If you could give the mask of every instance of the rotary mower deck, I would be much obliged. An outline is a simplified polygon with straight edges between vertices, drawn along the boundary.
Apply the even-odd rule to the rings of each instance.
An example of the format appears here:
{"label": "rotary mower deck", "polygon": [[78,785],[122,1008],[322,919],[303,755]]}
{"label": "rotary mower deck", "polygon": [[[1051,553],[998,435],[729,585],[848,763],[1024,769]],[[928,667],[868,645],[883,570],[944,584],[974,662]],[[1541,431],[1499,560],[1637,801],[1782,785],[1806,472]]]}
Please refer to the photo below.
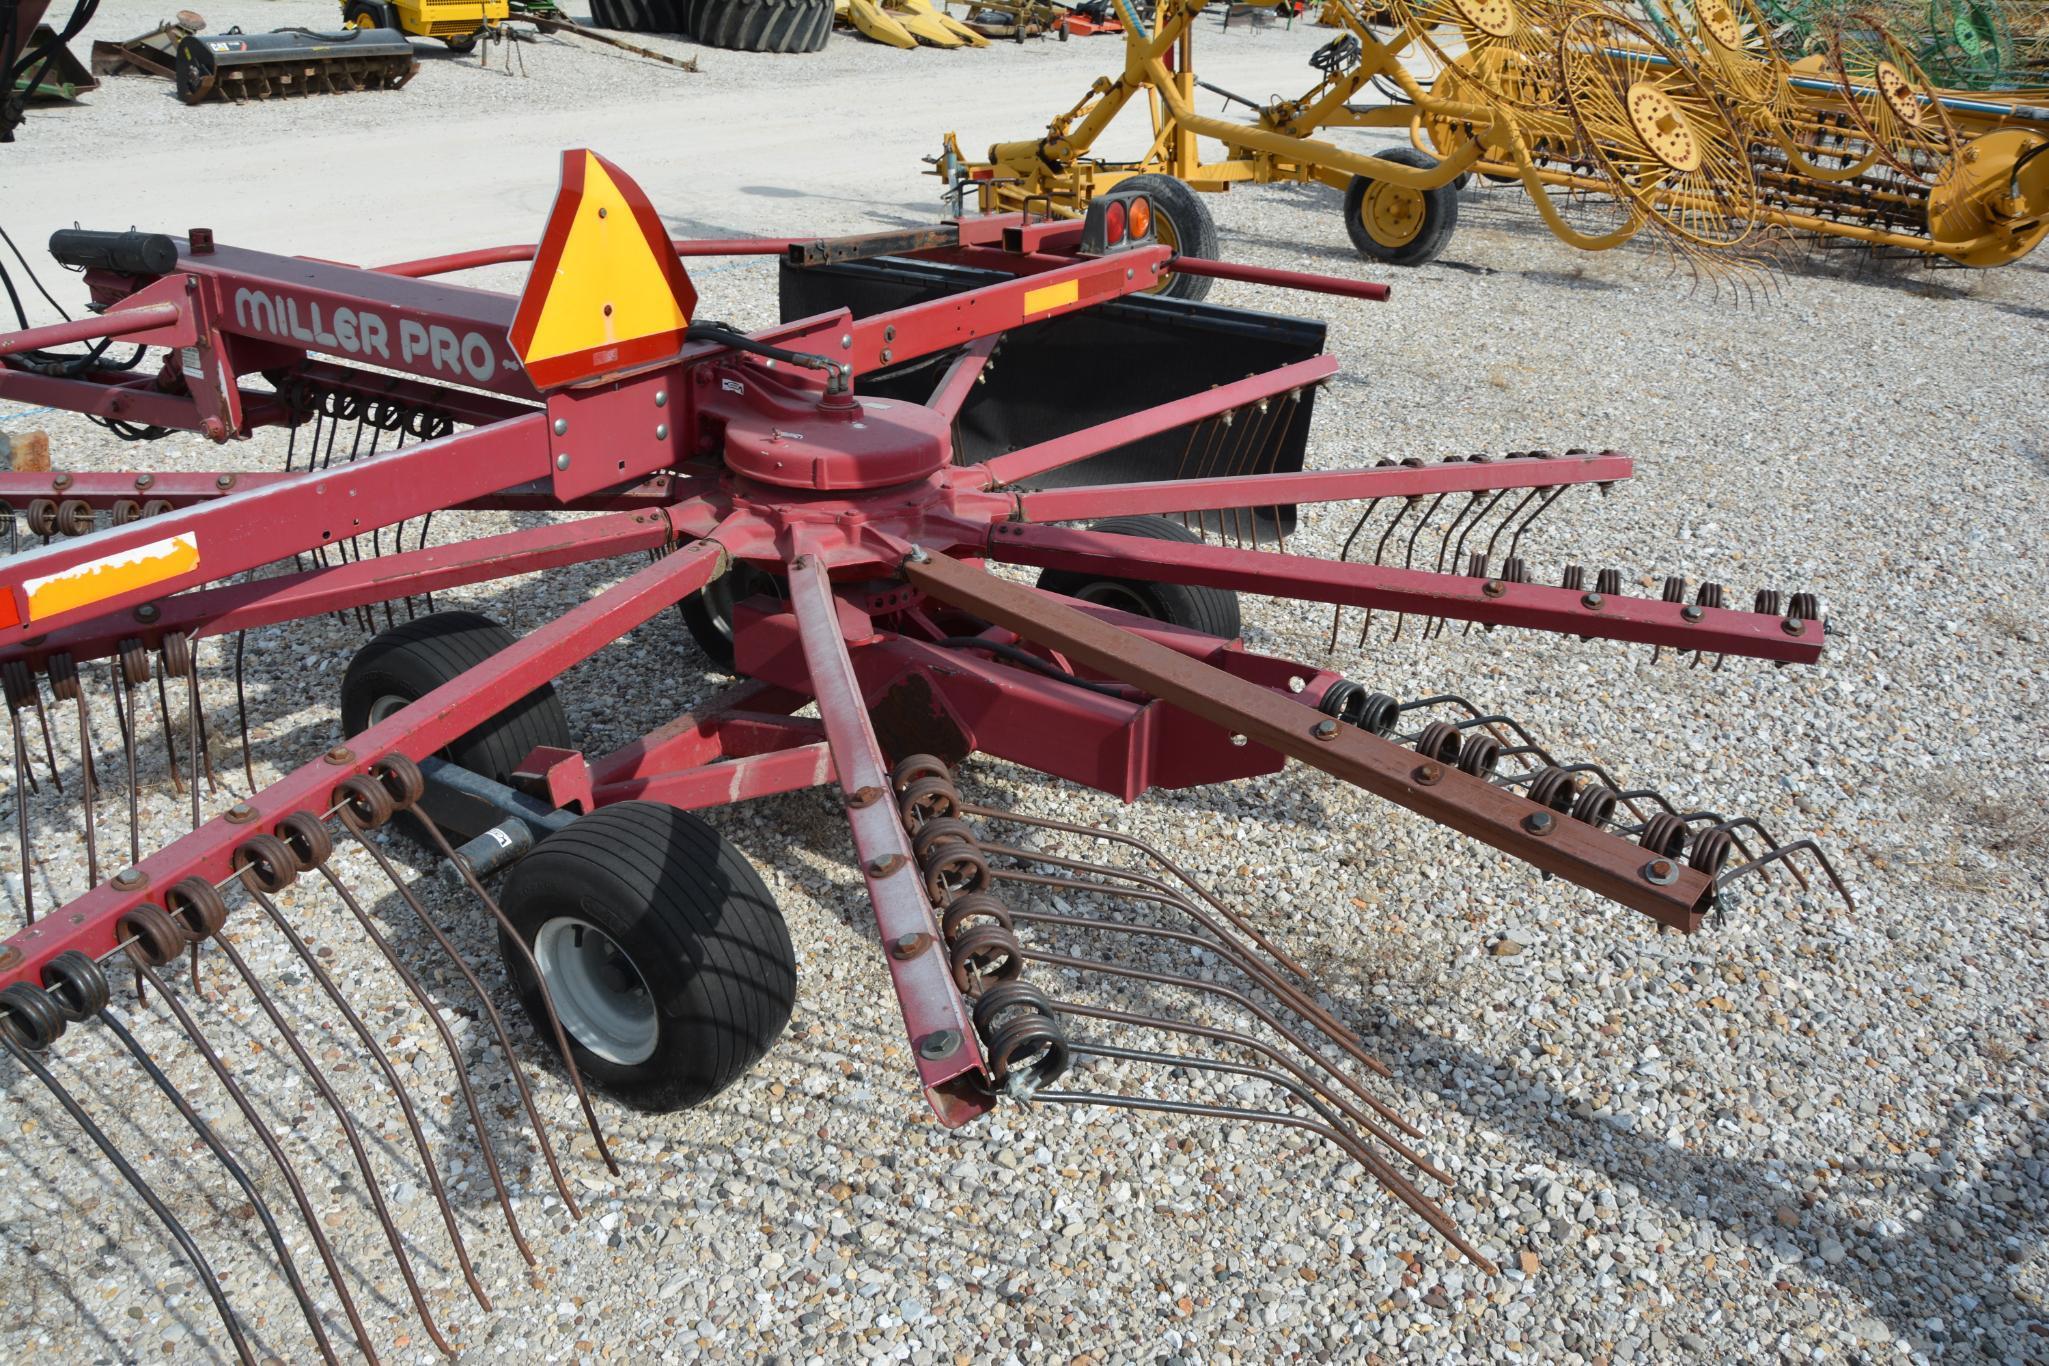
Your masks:
{"label": "rotary mower deck", "polygon": [[[1373,300],[1382,288],[1181,256],[1157,242],[1142,193],[1101,195],[1079,221],[992,215],[857,239],[670,242],[632,180],[594,154],[574,151],[543,241],[370,269],[155,234],[58,233],[53,254],[86,270],[97,316],[0,337],[0,396],[85,412],[132,436],[290,429],[287,470],[0,475],[20,553],[0,561],[0,675],[11,721],[23,925],[0,949],[0,1049],[64,1109],[190,1260],[236,1354],[255,1355],[223,1275],[63,1070],[66,1049],[96,1044],[159,1096],[255,1208],[308,1335],[298,1353],[378,1349],[291,1154],[250,1099],[250,1069],[285,1065],[312,1082],[427,1334],[452,1353],[415,1264],[431,1235],[401,1236],[378,1166],[418,1162],[460,1277],[487,1308],[429,1133],[471,1130],[509,1234],[527,1258],[501,1114],[521,1122],[566,1209],[578,1210],[506,1020],[450,933],[451,915],[386,852],[377,830],[402,813],[498,939],[535,1031],[555,1045],[600,1158],[610,1161],[586,1078],[645,1109],[702,1102],[762,1057],[790,1014],[795,964],[776,909],[746,858],[686,811],[823,785],[842,804],[924,1096],[949,1128],[1006,1103],[1107,1106],[1284,1128],[1331,1142],[1469,1259],[1489,1265],[1421,1186],[1450,1181],[1369,1080],[1384,1075],[1335,1002],[1250,914],[1126,833],[977,805],[956,769],[977,751],[1124,798],[1309,765],[1679,931],[1694,932],[1732,882],[1831,871],[1819,850],[1554,754],[1514,719],[1450,694],[1400,701],[1315,664],[1253,653],[1238,638],[1238,591],[1331,605],[1334,631],[1517,629],[1636,643],[1692,661],[1814,662],[1825,632],[1815,599],[1767,590],[1739,611],[1713,583],[1636,598],[1613,569],[1537,583],[1526,556],[1548,509],[1630,477],[1626,456],[1579,452],[1303,469],[1317,387],[1335,372],[1317,324],[1146,295],[1162,279],[1191,274]],[[335,613],[375,626],[342,686],[345,739],[268,784],[226,756],[199,686],[204,644],[232,652],[238,695],[244,634]],[[606,756],[577,748],[551,681],[638,625],[679,605],[700,642],[740,677],[730,690]],[[312,945],[360,935],[437,1030],[454,1067],[444,1130]],[[621,557],[647,563],[519,638],[476,614],[431,610],[436,591]],[[696,319],[685,257],[742,252],[782,256],[786,320],[751,332]],[[138,771],[160,767],[190,802],[191,833],[146,851],[135,812]],[[434,514],[494,507],[576,514],[503,534],[429,544]],[[473,1080],[428,978],[474,996],[497,1080]],[[404,1130],[355,1112],[328,1071],[349,1052],[385,1083]],[[1338,561],[1289,551],[1300,509],[1331,505],[1356,523]],[[456,271],[532,259],[520,297],[442,283]],[[45,897],[51,839],[83,843],[90,884]],[[253,1006],[282,1042],[251,1058],[218,1042]],[[320,1290],[292,1254],[299,1222],[328,1275]],[[400,923],[426,936],[431,974],[399,947]],[[317,1006],[329,1036],[310,1045],[290,1023]],[[136,1009],[115,1005],[116,967],[137,979]],[[170,1074],[199,1067],[209,1095],[188,1097]],[[1156,364],[1089,363],[1091,343]],[[988,568],[1037,567],[1036,587]]]}

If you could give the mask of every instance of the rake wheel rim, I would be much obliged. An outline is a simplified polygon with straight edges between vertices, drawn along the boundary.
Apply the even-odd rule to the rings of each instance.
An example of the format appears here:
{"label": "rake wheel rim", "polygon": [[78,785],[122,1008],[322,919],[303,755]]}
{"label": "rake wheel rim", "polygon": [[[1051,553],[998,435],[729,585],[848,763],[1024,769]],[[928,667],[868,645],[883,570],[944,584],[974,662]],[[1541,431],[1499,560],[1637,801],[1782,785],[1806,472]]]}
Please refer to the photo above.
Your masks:
{"label": "rake wheel rim", "polygon": [[[1885,164],[1912,181],[1928,185],[1940,179],[1960,153],[1960,141],[1955,126],[1927,74],[1899,40],[1877,17],[1860,10],[1837,18],[1827,35],[1825,67],[1851,120]],[[1943,164],[1933,171],[1915,167],[1907,153],[1917,144]],[[1877,41],[1869,47],[1855,41],[1852,22]]]}
{"label": "rake wheel rim", "polygon": [[[1641,25],[1607,12],[1586,12],[1569,21],[1559,39],[1562,98],[1587,154],[1620,196],[1687,249],[1728,250],[1746,242],[1756,230],[1757,188],[1743,138],[1718,102],[1676,53]],[[1698,157],[1691,167],[1679,167],[1665,157],[1639,127],[1630,107],[1637,87],[1649,87],[1685,123]]]}
{"label": "rake wheel rim", "polygon": [[564,1028],[588,1051],[619,1066],[634,1066],[647,1060],[656,1050],[660,1033],[657,1011],[645,977],[628,953],[600,927],[575,916],[560,916],[546,922],[537,933],[533,944],[534,959],[547,985]]}
{"label": "rake wheel rim", "polygon": [[1369,187],[1360,204],[1361,223],[1375,241],[1386,247],[1399,248],[1412,243],[1422,230],[1427,216],[1424,195],[1419,191],[1375,180]]}

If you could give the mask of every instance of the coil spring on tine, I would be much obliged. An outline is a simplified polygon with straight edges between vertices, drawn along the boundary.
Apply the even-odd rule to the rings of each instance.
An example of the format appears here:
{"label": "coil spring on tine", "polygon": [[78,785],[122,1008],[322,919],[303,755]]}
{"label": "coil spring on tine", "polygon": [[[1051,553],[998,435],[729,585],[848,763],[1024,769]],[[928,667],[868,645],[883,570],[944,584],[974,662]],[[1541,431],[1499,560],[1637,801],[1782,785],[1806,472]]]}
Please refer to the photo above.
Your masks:
{"label": "coil spring on tine", "polygon": [[1778,616],[1782,613],[1782,594],[1776,589],[1759,589],[1754,597],[1753,612],[1763,615]]}
{"label": "coil spring on tine", "polygon": [[52,694],[56,699],[63,701],[75,701],[80,695],[80,678],[75,660],[69,652],[56,652],[45,661],[45,671],[50,683]]}
{"label": "coil spring on tine", "polygon": [[1038,988],[1020,979],[993,986],[979,996],[973,1005],[973,1020],[982,1040],[993,1080],[1027,1094],[1064,1074],[1072,1057],[1066,1038],[1050,1001]]}
{"label": "coil spring on tine", "polygon": [[949,959],[955,984],[964,993],[971,995],[987,990],[991,982],[1016,981],[1023,972],[1024,956],[1021,944],[1012,930],[991,920],[981,920],[970,924],[949,941]]}
{"label": "coil spring on tine", "polygon": [[1705,581],[1698,586],[1695,597],[1695,604],[1704,608],[1719,609],[1724,606],[1724,588],[1719,582]]}
{"label": "coil spring on tine", "polygon": [[1663,581],[1661,592],[1661,600],[1666,603],[1679,604],[1685,601],[1686,581],[1683,576],[1667,576]]}
{"label": "coil spring on tine", "polygon": [[174,510],[174,505],[165,499],[158,498],[145,501],[142,505],[140,512],[143,519],[155,518],[169,513]]}
{"label": "coil spring on tine", "polygon": [[1576,564],[1569,564],[1564,567],[1561,577],[1561,588],[1570,591],[1582,591],[1585,587],[1586,578],[1584,568]]}
{"label": "coil spring on tine", "polygon": [[32,1052],[44,1052],[62,1036],[67,1026],[66,1013],[45,989],[24,982],[17,982],[0,991],[0,1007],[4,1007],[4,1013],[0,1013],[0,1028],[19,1046]]}
{"label": "coil spring on tine", "polygon": [[928,753],[916,753],[900,759],[891,771],[892,790],[900,794],[912,783],[922,778],[937,777],[951,780],[951,771],[944,761]]}
{"label": "coil spring on tine", "polygon": [[1521,556],[1511,556],[1504,560],[1499,577],[1506,582],[1519,583],[1532,583],[1531,572],[1526,561]]}
{"label": "coil spring on tine", "polygon": [[1467,554],[1466,577],[1483,579],[1489,577],[1487,571],[1488,558],[1484,552],[1474,551]]}
{"label": "coil spring on tine", "polygon": [[384,789],[391,800],[396,811],[410,810],[424,795],[427,788],[424,774],[416,762],[404,754],[394,752],[371,766],[370,774]]}
{"label": "coil spring on tine", "polygon": [[10,711],[17,713],[34,702],[36,695],[36,683],[25,662],[19,659],[10,659],[0,662],[0,690]]}
{"label": "coil spring on tine", "polygon": [[1414,750],[1425,758],[1442,763],[1456,765],[1460,760],[1464,743],[1463,734],[1455,724],[1441,720],[1428,723],[1419,734],[1414,744]]}
{"label": "coil spring on tine", "polygon": [[55,521],[57,531],[68,537],[78,537],[91,533],[95,528],[95,513],[91,503],[81,499],[66,499],[58,505]]}
{"label": "coil spring on tine", "polygon": [[1711,877],[1717,876],[1728,861],[1734,846],[1734,837],[1727,829],[1717,826],[1703,831],[1695,838],[1687,859],[1689,866]]}
{"label": "coil spring on tine", "polygon": [[950,941],[974,921],[997,925],[1006,930],[1014,930],[1014,922],[1008,906],[999,898],[987,892],[973,892],[957,898],[943,911],[941,925],[942,935]]}
{"label": "coil spring on tine", "polygon": [[183,632],[171,631],[162,636],[159,649],[165,676],[171,678],[185,678],[191,673],[194,662],[189,639]]}
{"label": "coil spring on tine", "polygon": [[160,906],[142,902],[126,911],[117,923],[117,935],[126,951],[152,968],[167,965],[183,952],[190,940],[183,924]]}
{"label": "coil spring on tine", "polygon": [[110,507],[110,524],[116,526],[128,525],[140,520],[142,516],[141,504],[135,499],[118,499]]}
{"label": "coil spring on tine", "polygon": [[165,909],[184,924],[190,938],[196,941],[213,937],[225,924],[229,914],[226,902],[218,888],[201,876],[183,878],[165,890],[164,897]]}
{"label": "coil spring on tine", "polygon": [[1644,824],[1638,836],[1640,846],[1657,855],[1668,858],[1678,858],[1683,851],[1689,836],[1689,828],[1682,818],[1670,812],[1662,811],[1652,814]]}
{"label": "coil spring on tine", "polygon": [[1597,828],[1604,828],[1612,820],[1620,799],[1617,790],[1595,782],[1582,789],[1569,813],[1573,819]]}
{"label": "coil spring on tine", "polygon": [[1624,585],[1622,573],[1618,568],[1602,568],[1596,576],[1595,591],[1607,597],[1622,595]]}
{"label": "coil spring on tine", "polygon": [[1485,778],[1496,772],[1504,747],[1496,737],[1483,731],[1464,736],[1456,767],[1473,777]]}
{"label": "coil spring on tine", "polygon": [[919,862],[928,896],[935,906],[945,907],[961,896],[986,890],[992,882],[991,870],[980,849],[970,844],[948,841],[930,846]]}
{"label": "coil spring on tine", "polygon": [[55,533],[57,522],[57,505],[53,500],[38,498],[31,501],[27,506],[24,523],[31,533],[46,539]]}
{"label": "coil spring on tine", "polygon": [[953,818],[932,820],[924,823],[911,839],[913,856],[922,863],[933,850],[943,845],[959,844],[974,848],[979,848],[979,838],[973,827],[963,820]]}
{"label": "coil spring on tine", "polygon": [[1804,621],[1817,620],[1821,617],[1820,602],[1818,596],[1810,592],[1799,592],[1792,595],[1788,603],[1787,614],[1791,619]]}
{"label": "coil spring on tine", "polygon": [[341,781],[331,792],[331,805],[338,807],[344,820],[362,829],[376,829],[389,821],[396,809],[391,793],[376,779],[360,775]]}
{"label": "coil spring on tine", "polygon": [[1564,768],[1548,765],[1539,769],[1532,777],[1526,790],[1526,795],[1531,802],[1562,814],[1570,814],[1579,797],[1575,774]]}
{"label": "coil spring on tine", "polygon": [[899,796],[899,803],[906,828],[915,831],[930,822],[941,819],[957,819],[962,806],[961,795],[952,782],[943,777],[927,776],[916,779],[904,787]]}
{"label": "coil spring on tine", "polygon": [[138,686],[148,682],[152,676],[150,657],[144,642],[140,638],[130,636],[119,641],[117,649],[123,679],[128,684]]}
{"label": "coil spring on tine", "polygon": [[286,840],[274,834],[259,833],[249,837],[236,847],[231,856],[231,863],[245,887],[254,892],[273,893],[282,891],[295,881],[300,871],[298,857]]}
{"label": "coil spring on tine", "polygon": [[300,812],[286,817],[277,824],[273,832],[285,845],[299,872],[309,872],[329,858],[333,851],[332,837],[323,821],[310,813]]}
{"label": "coil spring on tine", "polygon": [[68,1022],[79,1023],[97,1015],[111,1002],[111,987],[105,972],[98,963],[78,950],[67,950],[51,960],[43,969],[43,984]]}

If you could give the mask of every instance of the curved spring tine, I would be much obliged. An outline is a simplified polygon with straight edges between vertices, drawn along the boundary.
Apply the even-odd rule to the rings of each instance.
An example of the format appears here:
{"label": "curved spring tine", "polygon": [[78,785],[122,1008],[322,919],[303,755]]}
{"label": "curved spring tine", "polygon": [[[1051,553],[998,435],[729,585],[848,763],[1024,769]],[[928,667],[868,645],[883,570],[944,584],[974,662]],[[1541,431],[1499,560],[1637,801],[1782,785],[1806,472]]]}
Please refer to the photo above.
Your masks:
{"label": "curved spring tine", "polygon": [[[1347,562],[1355,542],[1362,533],[1382,499],[1376,497],[1369,500],[1342,545],[1338,562]],[[1335,651],[1343,610],[1343,605],[1335,605],[1333,609],[1333,620],[1326,653]]]}
{"label": "curved spring tine", "polygon": [[[1421,500],[1421,495],[1407,497],[1391,519],[1376,545],[1373,562],[1377,566],[1383,563],[1386,546],[1401,523]],[[1369,607],[1364,613],[1358,645],[1363,648],[1369,637],[1373,612]]]}
{"label": "curved spring tine", "polygon": [[438,1207],[463,1276],[479,1305],[488,1312],[493,1307],[473,1268],[427,1140],[421,1128],[411,1097],[382,1047],[298,933],[266,894],[252,891],[255,901],[279,930],[367,1050],[392,1091],[419,1154],[430,1192]]}
{"label": "curved spring tine", "polygon": [[[1433,572],[1444,573],[1453,534],[1459,531],[1468,516],[1478,505],[1485,491],[1477,490],[1472,493],[1441,536],[1433,567]],[[1427,641],[1433,638],[1444,617],[1432,617],[1425,623],[1423,639]],[[1454,569],[1457,562],[1453,560]]]}
{"label": "curved spring tine", "polygon": [[97,784],[86,682],[84,676],[76,672],[74,667],[71,685],[74,689],[79,731],[80,768],[80,791],[89,882],[96,886],[100,880],[97,850],[95,807]]}
{"label": "curved spring tine", "polygon": [[257,1363],[213,1270],[181,1222],[167,1209],[146,1180],[131,1166],[112,1141],[69,1092],[37,1057],[21,1046],[4,1030],[0,1030],[0,1043],[17,1062],[32,1072],[140,1197],[175,1240],[198,1275],[232,1341],[239,1359],[247,1366]]}
{"label": "curved spring tine", "polygon": [[[1465,1241],[1449,1218],[1369,1150],[1352,1151],[1339,1132],[1319,1122],[1296,1115],[1155,1098],[1068,1091],[1042,1090],[1033,1095],[1034,1102],[1092,1105],[1278,1125],[1311,1132],[1332,1142],[1363,1165],[1383,1186],[1414,1211],[1474,1265],[1492,1275],[1499,1269]],[[1072,1052],[1115,1056],[1117,1052],[1097,1046],[1069,1044]],[[1163,1057],[1168,1065],[1184,1065],[1172,1055],[1162,1055],[1158,1058],[1138,1057],[1131,1060],[1159,1062]],[[1410,1198],[1404,1198],[1404,1186]]]}
{"label": "curved spring tine", "polygon": [[511,1235],[525,1261],[531,1266],[539,1264],[519,1225],[476,1096],[463,1061],[461,1046],[423,985],[401,959],[340,878],[323,862],[315,867],[399,977],[425,1016],[433,1023],[448,1052],[454,1076],[474,1128],[487,1173]]}
{"label": "curved spring tine", "polygon": [[446,1356],[455,1357],[456,1349],[446,1340],[429,1309],[406,1250],[406,1240],[392,1220],[376,1172],[361,1141],[354,1118],[229,938],[218,935],[216,942],[247,987],[252,998],[272,1024],[335,1117],[364,1182],[368,1198],[418,1314],[430,1338]]}
{"label": "curved spring tine", "polygon": [[1857,908],[1854,899],[1823,851],[1812,839],[1804,838],[1776,848],[1759,858],[1717,876],[1714,884],[1717,891],[1738,877],[1765,869],[1769,864],[1782,863],[1791,869],[1790,854],[1802,851],[1811,853],[1849,909],[1853,911]]}
{"label": "curved spring tine", "polygon": [[342,825],[379,865],[405,902],[477,995],[498,1041],[535,1134],[535,1138],[558,1191],[573,1218],[581,1219],[581,1210],[563,1176],[553,1148],[537,1110],[527,1079],[497,1006],[477,975],[412,891],[381,849],[371,840],[347,808],[340,813]]}
{"label": "curved spring tine", "polygon": [[32,681],[32,698],[43,740],[53,788],[60,795],[63,791],[61,776],[55,758],[51,729],[42,699],[39,682]]}
{"label": "curved spring tine", "polygon": [[[1099,893],[1175,906],[1210,932],[1210,938],[1162,929],[1157,932],[1224,955],[1253,980],[1297,1014],[1321,1027],[1342,1049],[1361,1063],[1387,1077],[1392,1074],[1366,1051],[1362,1040],[1318,1005],[1307,993],[1291,985],[1234,941],[1190,903],[1178,897],[1140,892],[1127,894],[1107,885],[1018,870],[991,868],[992,877],[1084,893]],[[1024,852],[1001,844],[983,844],[983,851],[1018,858]],[[1072,860],[1057,860],[1041,855],[1042,860],[1071,867]],[[1124,926],[1135,931],[1142,927]]]}
{"label": "curved spring tine", "polygon": [[[1024,959],[1083,972],[1091,971],[1220,998],[1238,1006],[1287,1041],[1377,1113],[1411,1138],[1423,1138],[1423,1133],[1373,1095],[1358,1080],[1345,1073],[1294,1030],[1248,996],[1221,984],[1025,947],[1020,949]],[[1137,932],[1130,927],[1047,913],[1013,911],[1013,918],[1020,923],[1052,923],[1074,928]]]}
{"label": "curved spring tine", "polygon": [[276,1221],[275,1215],[244,1167],[205,1118],[201,1116],[113,1011],[103,1009],[98,1018],[106,1025],[230,1175],[255,1210],[324,1362],[338,1366],[338,1359],[329,1340],[317,1306],[313,1303]]}
{"label": "curved spring tine", "polygon": [[[1008,823],[1107,841],[1135,849],[1184,884],[1236,929],[1295,976],[1305,987],[1313,984],[1309,973],[1241,916],[1225,905],[1208,889],[1152,845],[1133,836],[1099,828],[963,803],[960,809],[967,814]],[[1099,865],[1084,865],[1094,870],[1172,894],[1163,884],[1136,872]],[[1025,851],[1031,859],[1057,863],[1062,861],[1035,851]]]}
{"label": "curved spring tine", "polygon": [[1543,490],[1544,496],[1538,505],[1512,534],[1506,553],[1509,558],[1519,555],[1521,541],[1535,522],[1574,485],[1558,485]]}
{"label": "curved spring tine", "polygon": [[1052,1000],[1053,1009],[1058,1013],[1186,1035],[1252,1051],[1272,1061],[1324,1102],[1340,1111],[1348,1121],[1364,1130],[1433,1179],[1449,1187],[1453,1179],[1343,1098],[1316,1081],[1309,1072],[1277,1049],[1250,1035],[1183,1021],[1168,1023],[1152,1017],[1064,1000]]}
{"label": "curved spring tine", "polygon": [[605,1137],[560,1021],[549,987],[525,940],[473,873],[467,860],[458,858],[444,834],[425,812],[416,805],[411,813],[427,831],[449,865],[455,867],[467,885],[492,915],[506,939],[516,946],[539,988],[550,1026],[595,1144],[610,1173],[617,1176],[620,1170]]}
{"label": "curved spring tine", "polygon": [[137,775],[134,685],[126,680],[118,658],[110,658],[108,662],[112,695],[121,732],[125,765],[131,855],[130,864],[139,863],[141,859],[139,833],[139,793]]}
{"label": "curved spring tine", "polygon": [[[1485,505],[1460,534],[1450,556],[1450,564],[1455,573],[1465,560],[1465,547],[1470,536],[1492,513],[1494,508],[1507,495],[1509,489],[1495,490]],[[1449,623],[1449,618],[1439,618],[1436,635],[1441,633]]]}
{"label": "curved spring tine", "polygon": [[269,1123],[258,1111],[220,1058],[196,1020],[171,991],[161,976],[135,951],[128,953],[140,982],[146,981],[170,1010],[177,1023],[219,1081],[285,1180],[351,1325],[358,1347],[373,1366],[378,1360],[334,1252],[295,1169],[272,1134]]}
{"label": "curved spring tine", "polygon": [[19,859],[25,920],[25,925],[33,925],[35,921],[35,907],[33,887],[34,867],[31,861],[31,833],[27,795],[36,790],[30,772],[30,763],[19,712],[10,706],[9,715],[15,762],[15,801]]}
{"label": "curved spring tine", "polygon": [[160,662],[154,670],[160,718],[174,794],[183,795],[184,785],[170,718],[165,672]]}
{"label": "curved spring tine", "polygon": [[234,675],[242,757],[247,787],[252,794],[256,791],[257,785],[253,775],[247,701],[244,657],[247,631],[236,632]]}
{"label": "curved spring tine", "polygon": [[[1437,494],[1410,532],[1404,550],[1403,569],[1413,569],[1415,548],[1418,540],[1449,493]],[[1399,613],[1397,619],[1397,625],[1391,641],[1398,641],[1406,621],[1406,613]]]}

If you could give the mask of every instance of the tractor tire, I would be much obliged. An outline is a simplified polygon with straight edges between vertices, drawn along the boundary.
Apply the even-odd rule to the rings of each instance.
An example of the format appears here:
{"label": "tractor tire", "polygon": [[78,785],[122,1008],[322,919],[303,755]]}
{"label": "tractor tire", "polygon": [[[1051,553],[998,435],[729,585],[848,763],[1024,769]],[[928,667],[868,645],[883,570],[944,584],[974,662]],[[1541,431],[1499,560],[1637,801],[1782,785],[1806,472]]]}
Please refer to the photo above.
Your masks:
{"label": "tractor tire", "polygon": [[[509,974],[537,1030],[552,1041],[544,1007],[551,998],[579,1070],[632,1108],[660,1112],[698,1106],[734,1082],[768,1051],[788,1023],[795,999],[796,963],[781,912],[747,859],[699,818],[663,804],[634,801],[600,808],[545,838],[511,871],[503,909],[533,956],[534,964],[510,942],[500,944]],[[534,965],[549,988],[544,999]]]}
{"label": "tractor tire", "polygon": [[822,50],[832,24],[833,0],[697,0],[694,20],[697,40],[711,46],[747,52],[791,54]]}
{"label": "tractor tire", "polygon": [[[1456,226],[1458,215],[1457,185],[1449,183],[1427,191],[1406,190],[1362,176],[1354,176],[1344,198],[1345,225],[1352,244],[1362,257],[1394,266],[1421,266],[1437,258],[1448,242]],[[1375,154],[1384,160],[1427,170],[1438,166],[1437,159],[1412,147],[1399,147]]]}
{"label": "tractor tire", "polygon": [[[1239,596],[1231,590],[1128,579],[1100,577],[1073,571],[1045,570],[1036,582],[1039,589],[1224,639],[1236,639],[1242,631]],[[1200,543],[1201,537],[1179,523],[1156,515],[1112,517],[1092,524],[1092,531],[1169,542]]]}
{"label": "tractor tire", "polygon": [[677,32],[684,37],[695,39],[698,25],[697,16],[698,5],[696,0],[672,0],[675,12],[675,21],[677,25]]}
{"label": "tractor tire", "polygon": [[466,55],[475,50],[481,36],[481,30],[465,35],[443,38],[442,40],[449,50],[456,55]]}
{"label": "tractor tire", "polygon": [[590,22],[593,27],[611,30],[616,30],[622,27],[615,5],[615,0],[590,0]]}
{"label": "tractor tire", "polygon": [[677,5],[674,0],[643,0],[643,9],[647,16],[649,33],[674,34],[682,31],[676,11]]}
{"label": "tractor tire", "polygon": [[[344,674],[341,701],[345,732],[353,737],[408,702],[417,700],[517,641],[510,631],[485,616],[467,611],[446,611],[419,617],[378,634],[358,651]],[[552,684],[544,684],[449,745],[439,756],[500,783],[507,783],[522,760],[537,747],[573,748],[566,716]],[[453,845],[482,834],[484,827],[435,815]]]}
{"label": "tractor tire", "polygon": [[395,6],[376,0],[350,0],[344,11],[345,26],[353,29],[368,28],[381,28],[402,31]]}
{"label": "tractor tire", "polygon": [[[1134,191],[1146,194],[1151,202],[1156,238],[1179,254],[1208,259],[1218,258],[1219,242],[1213,218],[1199,194],[1178,178],[1159,173],[1147,173],[1121,180],[1112,188],[1118,192]],[[1172,274],[1148,293],[1193,301],[1207,297],[1213,283],[1209,277]]]}

